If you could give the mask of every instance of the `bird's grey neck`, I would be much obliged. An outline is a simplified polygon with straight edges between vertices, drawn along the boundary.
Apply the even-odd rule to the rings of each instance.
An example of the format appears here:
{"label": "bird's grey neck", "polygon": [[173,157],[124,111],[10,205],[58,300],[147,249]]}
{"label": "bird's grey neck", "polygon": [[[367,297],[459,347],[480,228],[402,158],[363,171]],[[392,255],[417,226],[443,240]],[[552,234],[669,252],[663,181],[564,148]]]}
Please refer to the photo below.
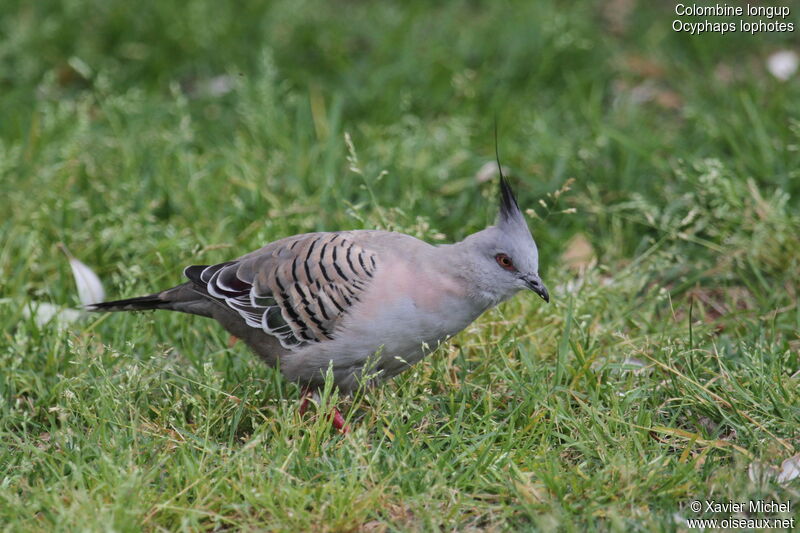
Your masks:
{"label": "bird's grey neck", "polygon": [[480,255],[478,242],[486,236],[487,229],[468,236],[462,241],[451,244],[438,245],[436,249],[441,254],[445,264],[450,265],[452,275],[461,280],[466,288],[471,301],[478,305],[481,313],[507,299],[497,294],[495,286],[486,275],[486,259]]}

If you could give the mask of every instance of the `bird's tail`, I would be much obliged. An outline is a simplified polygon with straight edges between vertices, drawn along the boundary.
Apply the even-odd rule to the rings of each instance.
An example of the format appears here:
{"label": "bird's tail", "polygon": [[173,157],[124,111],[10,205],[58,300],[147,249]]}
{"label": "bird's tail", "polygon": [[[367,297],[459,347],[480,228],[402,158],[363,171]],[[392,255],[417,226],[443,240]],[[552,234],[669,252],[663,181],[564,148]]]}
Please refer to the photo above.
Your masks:
{"label": "bird's tail", "polygon": [[97,303],[86,306],[87,311],[102,312],[154,310],[157,309],[168,309],[172,307],[170,302],[161,297],[162,292],[149,295],[125,299]]}
{"label": "bird's tail", "polygon": [[152,310],[169,310],[205,316],[211,316],[211,306],[215,303],[208,299],[204,291],[191,282],[188,282],[160,292],[144,296],[120,300],[97,303],[86,306],[86,310],[97,312],[135,311]]}

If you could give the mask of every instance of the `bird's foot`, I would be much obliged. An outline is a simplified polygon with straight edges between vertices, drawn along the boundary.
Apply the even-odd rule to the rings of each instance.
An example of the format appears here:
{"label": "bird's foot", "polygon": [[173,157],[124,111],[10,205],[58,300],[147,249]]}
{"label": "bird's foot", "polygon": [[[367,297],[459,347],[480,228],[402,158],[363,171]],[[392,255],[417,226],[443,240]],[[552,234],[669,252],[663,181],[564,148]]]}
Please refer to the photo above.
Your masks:
{"label": "bird's foot", "polygon": [[[302,415],[306,413],[311,403],[311,399],[319,400],[319,397],[316,391],[306,386],[302,391],[302,399],[298,409],[299,413]],[[331,423],[333,427],[343,434],[347,434],[349,431],[349,426],[345,424],[345,420],[338,408],[334,407],[330,417]]]}
{"label": "bird's foot", "polygon": [[232,348],[238,341],[239,340],[238,337],[234,336],[235,335],[230,335],[228,341],[228,348]]}
{"label": "bird's foot", "polygon": [[302,398],[298,410],[301,416],[308,410],[312,398],[315,396],[315,391],[308,387],[304,387],[302,390],[301,395]]}
{"label": "bird's foot", "polygon": [[334,428],[340,431],[340,433],[344,435],[349,432],[349,426],[345,424],[345,420],[338,408],[334,407],[331,417],[331,422]]}

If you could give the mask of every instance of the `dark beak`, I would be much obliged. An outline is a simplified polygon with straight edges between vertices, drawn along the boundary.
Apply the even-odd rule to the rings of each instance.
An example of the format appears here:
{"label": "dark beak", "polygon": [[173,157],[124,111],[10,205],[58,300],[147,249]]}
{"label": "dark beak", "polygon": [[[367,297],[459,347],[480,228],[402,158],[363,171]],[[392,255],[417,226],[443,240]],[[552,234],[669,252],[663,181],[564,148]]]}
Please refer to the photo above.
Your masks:
{"label": "dark beak", "polygon": [[525,278],[526,285],[529,289],[541,297],[545,302],[549,303],[550,299],[548,290],[540,279],[536,276],[529,276]]}

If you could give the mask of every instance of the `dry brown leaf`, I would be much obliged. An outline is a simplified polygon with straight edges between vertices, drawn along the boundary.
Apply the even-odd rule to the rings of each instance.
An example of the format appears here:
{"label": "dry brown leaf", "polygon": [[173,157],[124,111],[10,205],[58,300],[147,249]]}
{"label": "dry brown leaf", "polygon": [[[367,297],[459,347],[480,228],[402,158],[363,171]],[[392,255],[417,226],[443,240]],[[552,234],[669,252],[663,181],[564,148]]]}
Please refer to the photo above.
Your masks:
{"label": "dry brown leaf", "polygon": [[384,523],[378,520],[372,520],[361,525],[358,529],[359,532],[370,533],[382,533],[388,530],[388,526]]}
{"label": "dry brown leaf", "polygon": [[636,4],[635,0],[608,0],[610,1],[600,3],[600,8],[603,19],[604,18],[608,28],[613,33],[619,35],[624,34],[630,26],[631,15],[634,9]]}
{"label": "dry brown leaf", "polygon": [[644,78],[664,78],[666,74],[666,70],[663,65],[651,58],[645,56],[633,54],[625,58],[625,66],[627,70],[635,74]]}
{"label": "dry brown leaf", "polygon": [[583,273],[588,268],[592,265],[595,260],[595,255],[594,250],[587,237],[582,233],[577,233],[568,241],[565,252],[562,255],[562,260],[570,269],[579,273]]}

